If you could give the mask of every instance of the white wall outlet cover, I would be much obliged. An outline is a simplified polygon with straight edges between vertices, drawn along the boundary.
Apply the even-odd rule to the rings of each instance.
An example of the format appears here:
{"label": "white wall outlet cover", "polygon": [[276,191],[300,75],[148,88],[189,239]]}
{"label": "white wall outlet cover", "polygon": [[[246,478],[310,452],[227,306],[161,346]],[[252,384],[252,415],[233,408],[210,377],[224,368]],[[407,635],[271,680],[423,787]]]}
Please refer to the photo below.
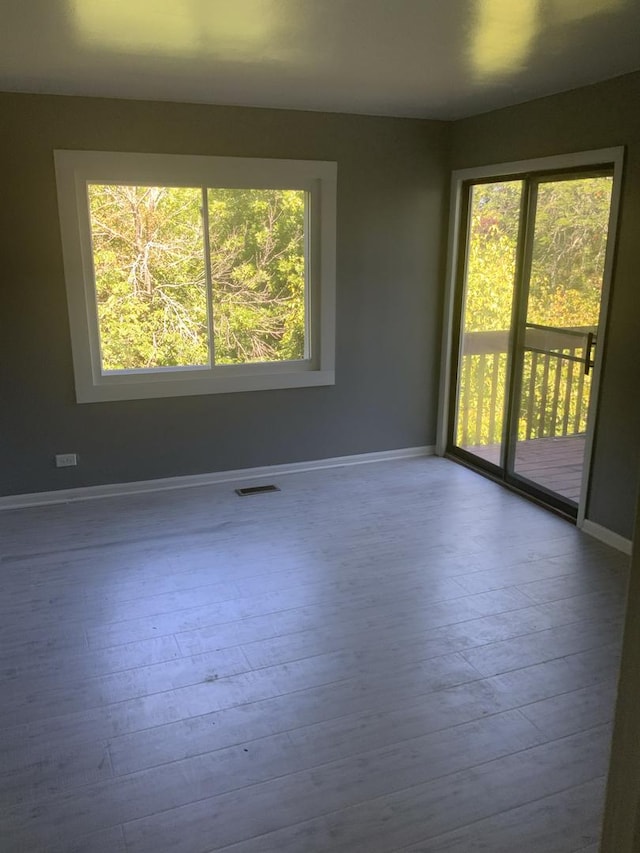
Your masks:
{"label": "white wall outlet cover", "polygon": [[64,454],[56,454],[55,459],[56,467],[70,467],[78,465],[78,457],[76,453],[66,453]]}

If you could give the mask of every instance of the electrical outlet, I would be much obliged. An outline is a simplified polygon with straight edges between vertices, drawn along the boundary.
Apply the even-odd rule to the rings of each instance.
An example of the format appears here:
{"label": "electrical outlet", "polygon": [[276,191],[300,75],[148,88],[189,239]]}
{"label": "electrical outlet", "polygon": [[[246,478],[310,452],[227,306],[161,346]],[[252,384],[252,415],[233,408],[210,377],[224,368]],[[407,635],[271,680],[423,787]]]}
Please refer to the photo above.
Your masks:
{"label": "electrical outlet", "polygon": [[56,454],[55,459],[55,463],[57,468],[68,467],[72,467],[78,465],[78,457],[76,453],[68,453],[64,454]]}

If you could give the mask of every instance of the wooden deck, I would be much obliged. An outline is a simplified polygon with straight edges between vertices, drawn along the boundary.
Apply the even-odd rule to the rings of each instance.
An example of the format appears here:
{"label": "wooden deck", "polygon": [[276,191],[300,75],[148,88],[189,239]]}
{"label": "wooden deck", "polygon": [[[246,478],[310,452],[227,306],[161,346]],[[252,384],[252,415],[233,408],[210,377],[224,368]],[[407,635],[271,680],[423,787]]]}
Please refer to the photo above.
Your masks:
{"label": "wooden deck", "polygon": [[[585,434],[564,437],[532,439],[518,442],[516,452],[515,473],[558,494],[567,499],[577,503],[579,499],[582,475],[585,444]],[[464,447],[466,451],[495,464],[500,464],[500,445],[495,445]]]}

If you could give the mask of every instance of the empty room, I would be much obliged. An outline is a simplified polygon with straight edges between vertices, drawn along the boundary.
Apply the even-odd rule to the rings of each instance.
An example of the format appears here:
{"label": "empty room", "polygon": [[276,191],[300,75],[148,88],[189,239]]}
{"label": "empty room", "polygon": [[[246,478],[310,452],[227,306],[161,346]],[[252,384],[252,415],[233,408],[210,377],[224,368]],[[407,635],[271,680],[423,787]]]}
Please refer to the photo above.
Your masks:
{"label": "empty room", "polygon": [[640,567],[632,553],[640,472],[640,48],[640,6],[632,0],[326,0],[171,0],[0,0],[0,94],[2,178],[0,356],[0,850],[17,853],[631,853],[640,849],[638,710]]}

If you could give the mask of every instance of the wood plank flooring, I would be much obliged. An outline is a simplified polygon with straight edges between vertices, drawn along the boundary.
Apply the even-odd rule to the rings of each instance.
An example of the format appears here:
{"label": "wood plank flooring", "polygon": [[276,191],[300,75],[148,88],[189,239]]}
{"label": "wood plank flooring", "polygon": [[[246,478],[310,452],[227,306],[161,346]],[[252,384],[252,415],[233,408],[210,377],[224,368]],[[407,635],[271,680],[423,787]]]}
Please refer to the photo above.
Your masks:
{"label": "wood plank flooring", "polygon": [[596,849],[608,756],[628,559],[579,532],[566,522],[449,460],[413,459],[278,477],[279,492],[239,499],[231,484],[6,512],[0,515],[2,598],[0,602],[0,850],[36,853],[320,853],[474,853],[587,853]]}

